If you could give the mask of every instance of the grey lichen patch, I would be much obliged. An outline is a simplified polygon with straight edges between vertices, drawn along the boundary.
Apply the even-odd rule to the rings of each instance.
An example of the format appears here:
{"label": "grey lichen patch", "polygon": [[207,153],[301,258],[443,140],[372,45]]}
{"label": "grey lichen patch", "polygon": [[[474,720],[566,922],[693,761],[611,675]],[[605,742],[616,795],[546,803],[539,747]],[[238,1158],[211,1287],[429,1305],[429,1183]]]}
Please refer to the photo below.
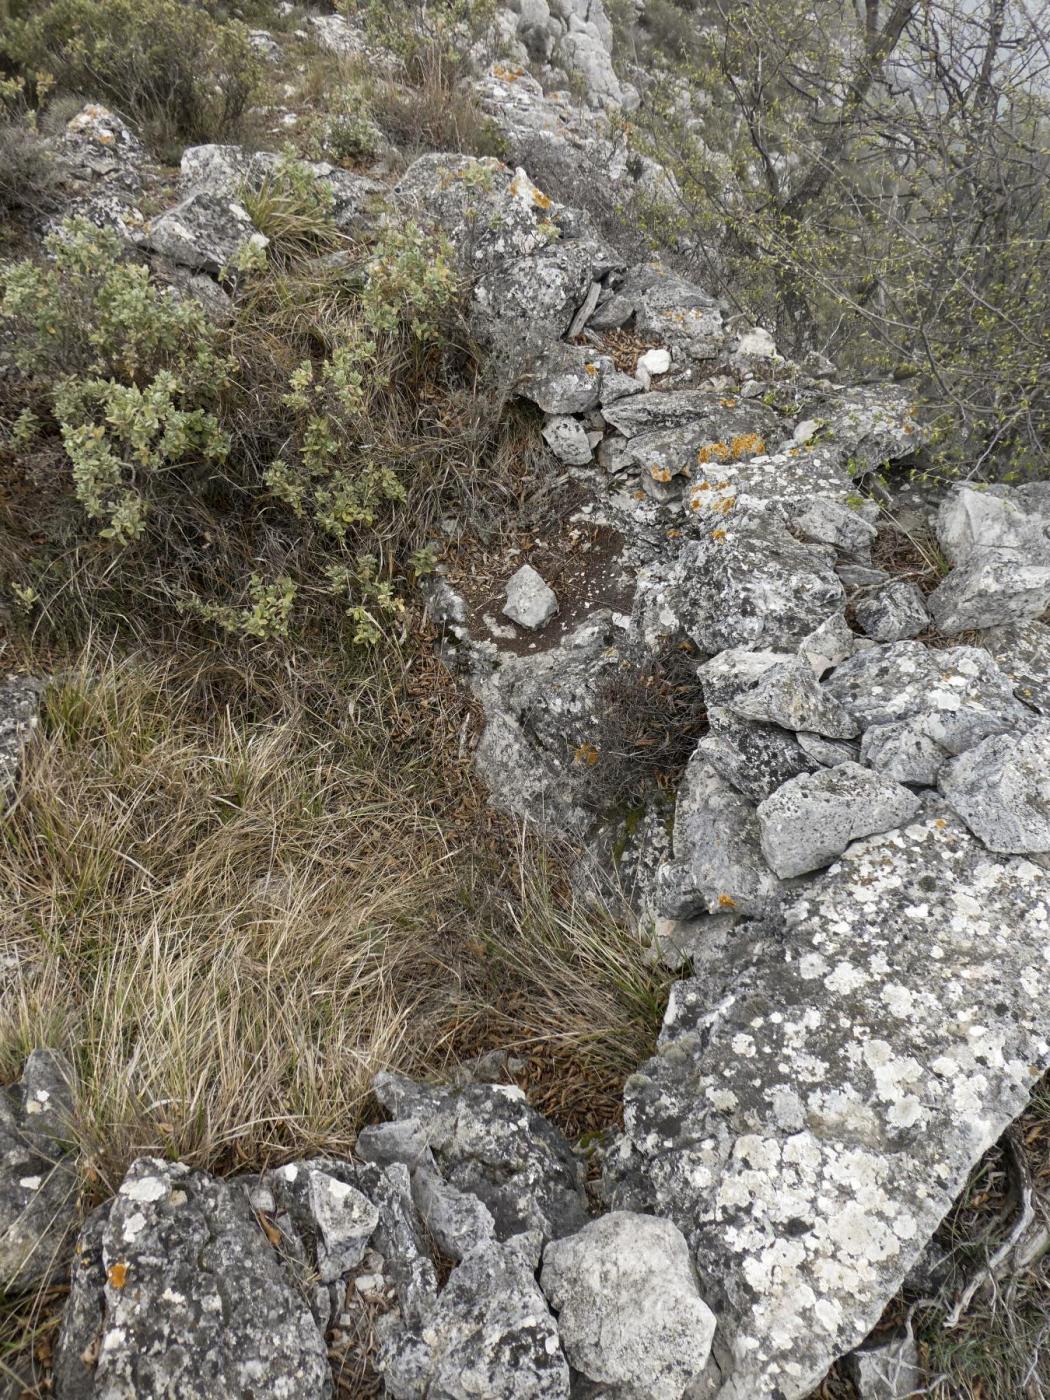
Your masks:
{"label": "grey lichen patch", "polygon": [[1050,875],[1025,860],[992,857],[955,818],[935,817],[855,845],[774,922],[756,927],[713,981],[677,985],[658,1054],[625,1087],[625,1150],[608,1182],[616,1205],[668,1214],[690,1239],[706,1297],[725,1299],[720,1316],[735,1363],[723,1400],[803,1396],[835,1358],[864,1338],[965,1181],[969,1168],[1020,1110],[1050,1054]]}

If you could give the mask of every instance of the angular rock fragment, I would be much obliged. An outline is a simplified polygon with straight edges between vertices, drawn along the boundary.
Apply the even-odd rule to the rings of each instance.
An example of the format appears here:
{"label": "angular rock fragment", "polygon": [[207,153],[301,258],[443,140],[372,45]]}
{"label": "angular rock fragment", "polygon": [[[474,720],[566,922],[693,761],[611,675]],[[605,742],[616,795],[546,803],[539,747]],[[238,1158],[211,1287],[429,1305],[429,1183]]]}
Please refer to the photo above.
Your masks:
{"label": "angular rock fragment", "polygon": [[753,804],[730,787],[714,769],[705,753],[699,749],[690,761],[677,795],[673,836],[673,861],[659,870],[654,898],[660,915],[677,919],[690,918],[702,913],[760,914],[774,902],[780,891],[779,881],[771,874],[761,853],[759,827]]}
{"label": "angular rock fragment", "polygon": [[841,610],[845,594],[828,559],[815,547],[801,545],[789,534],[786,516],[774,506],[735,513],[700,539],[687,541],[680,554],[676,576],[677,610],[694,642],[708,655],[739,646],[792,649],[832,614]]}
{"label": "angular rock fragment", "polygon": [[762,852],[771,867],[781,879],[801,875],[831,863],[854,840],[909,823],[919,810],[920,802],[907,788],[853,762],[846,762],[792,779],[757,807]]}
{"label": "angular rock fragment", "polygon": [[939,543],[953,565],[962,565],[976,553],[985,551],[1019,562],[1050,562],[1050,511],[1045,517],[1034,503],[1015,499],[1010,488],[1001,486],[987,491],[976,491],[968,487],[961,487],[945,499],[939,510],[936,521],[936,531]]}
{"label": "angular rock fragment", "polygon": [[1027,729],[1035,715],[1014,697],[1012,685],[985,651],[967,646],[934,651],[913,640],[863,650],[839,666],[824,685],[851,713],[865,731],[862,747],[863,761],[899,781],[932,784],[942,759],[965,751],[989,735]]}
{"label": "angular rock fragment", "polygon": [[61,1336],[57,1372],[67,1380],[58,1394],[76,1398],[177,1394],[187,1400],[227,1400],[230,1395],[263,1394],[282,1400],[331,1396],[332,1382],[324,1340],[311,1314],[256,1219],[242,1188],[180,1165],[142,1157],[129,1170],[115,1198],[94,1223],[86,1238],[87,1254],[75,1272]]}
{"label": "angular rock fragment", "polygon": [[535,631],[541,630],[558,610],[557,597],[537,571],[528,564],[523,564],[508,582],[503,614],[519,625]]}
{"label": "angular rock fragment", "polygon": [[827,619],[798,645],[798,654],[807,660],[819,680],[827,671],[840,664],[854,654],[862,640],[855,636],[843,613],[836,613]]}
{"label": "angular rock fragment", "polygon": [[902,1337],[853,1352],[846,1360],[846,1370],[856,1387],[859,1400],[909,1400],[922,1395],[927,1386],[914,1341]]}
{"label": "angular rock fragment", "polygon": [[593,451],[586,431],[579,419],[566,415],[554,415],[547,418],[542,431],[542,436],[558,460],[568,465],[582,466],[592,461]]}
{"label": "angular rock fragment", "polygon": [[[391,1139],[411,1153],[407,1166],[417,1168],[427,1147],[447,1184],[477,1197],[493,1215],[499,1240],[527,1231],[538,1231],[546,1240],[577,1230],[586,1218],[582,1170],[562,1135],[528,1104],[523,1093],[513,1085],[474,1084],[404,1101],[400,1099],[404,1076],[377,1074],[373,1087],[377,1097],[395,1113],[407,1111],[407,1118],[361,1131],[357,1150],[368,1160],[383,1160]],[[407,1122],[413,1131],[407,1136],[397,1131]]]}
{"label": "angular rock fragment", "polygon": [[795,736],[798,744],[804,755],[814,764],[824,767],[832,767],[847,761],[857,761],[860,756],[860,745],[843,740],[831,740],[815,734],[800,732]]}
{"label": "angular rock fragment", "polygon": [[147,243],[153,251],[180,266],[217,275],[233,263],[239,254],[249,247],[265,249],[270,241],[256,229],[245,209],[234,200],[197,190],[151,222]]}
{"label": "angular rock fragment", "polygon": [[946,764],[940,770],[938,782],[941,792],[975,835],[992,851],[1015,854],[1040,854],[1050,852],[1050,720],[1043,720],[1024,733],[992,736]]}
{"label": "angular rock fragment", "polygon": [[720,1297],[719,1327],[732,1367],[719,1400],[754,1400],[775,1394],[798,1400],[820,1381],[833,1358],[856,1347],[874,1325],[966,1181],[972,1166],[1023,1108],[1050,1058],[1050,874],[1024,859],[993,857],[955,817],[934,817],[853,845],[833,868],[806,887],[765,935],[752,924],[713,982],[697,984],[693,997],[674,997],[658,1054],[625,1084],[625,1140],[621,1156],[610,1163],[608,1184],[615,1208],[655,1211],[674,1220],[690,1242],[705,1297]]}
{"label": "angular rock fragment", "polygon": [[425,1396],[456,1400],[477,1400],[481,1397],[498,1397],[502,1400],[568,1400],[570,1374],[559,1343],[557,1327],[534,1277],[541,1241],[537,1234],[519,1234],[501,1244],[492,1241],[480,1244],[465,1255],[417,1329],[407,1331],[395,1322],[385,1324],[379,1361],[388,1394],[395,1400],[420,1400]]}
{"label": "angular rock fragment", "polygon": [[275,1213],[290,1216],[290,1223],[311,1250],[311,1264],[322,1284],[333,1283],[359,1265],[379,1221],[379,1211],[358,1187],[353,1165],[320,1159],[316,1161],[286,1164],[263,1178],[263,1183],[273,1190]]}
{"label": "angular rock fragment", "polygon": [[496,1238],[495,1223],[491,1212],[475,1195],[460,1190],[446,1182],[438,1171],[428,1150],[427,1157],[412,1172],[412,1194],[421,1218],[443,1257],[459,1261],[476,1246]]}
{"label": "angular rock fragment", "polygon": [[914,638],[929,628],[930,620],[922,595],[916,586],[904,580],[897,580],[856,601],[854,611],[857,622],[867,637],[885,643]]}
{"label": "angular rock fragment", "polygon": [[857,736],[860,732],[858,723],[838,701],[821,688],[810,665],[802,658],[791,658],[768,669],[754,687],[730,702],[730,707],[739,717],[775,724],[784,729],[814,733],[831,739],[848,739]]}
{"label": "angular rock fragment", "polygon": [[853,556],[867,557],[877,533],[875,527],[848,506],[839,501],[823,497],[814,497],[796,519],[798,530],[807,538],[828,544]]}
{"label": "angular rock fragment", "polygon": [[1045,715],[1050,715],[1050,627],[1040,621],[990,630],[982,637],[982,645],[993,656],[1002,672],[1013,683],[1015,696],[1027,705]]}
{"label": "angular rock fragment", "polygon": [[76,1219],[78,1180],[75,1158],[68,1150],[72,1132],[72,1107],[69,1066],[58,1053],[36,1049],[26,1059],[21,1082],[0,1091],[0,1289],[17,1293],[47,1280],[65,1267]]}
{"label": "angular rock fragment", "polygon": [[611,361],[581,348],[557,343],[545,350],[533,368],[518,384],[517,392],[537,405],[547,415],[566,415],[586,412],[597,405],[601,396],[604,368]]}
{"label": "angular rock fragment", "polygon": [[742,719],[724,706],[708,709],[709,734],[700,740],[698,747],[721,777],[740,793],[754,802],[761,801],[791,778],[814,767],[795,737],[775,724],[759,723]]}
{"label": "angular rock fragment", "polygon": [[700,1295],[687,1242],[671,1221],[617,1210],[592,1222],[574,1236],[546,1246],[540,1283],[558,1317],[558,1330],[567,1358],[574,1369],[609,1390],[610,1395],[658,1400],[678,1400],[707,1366],[716,1319]]}
{"label": "angular rock fragment", "polygon": [[946,635],[954,635],[965,630],[989,628],[1025,622],[1040,617],[1050,606],[1050,563],[1026,563],[988,551],[979,550],[972,553],[962,565],[952,570],[929,596],[928,607],[938,629]]}

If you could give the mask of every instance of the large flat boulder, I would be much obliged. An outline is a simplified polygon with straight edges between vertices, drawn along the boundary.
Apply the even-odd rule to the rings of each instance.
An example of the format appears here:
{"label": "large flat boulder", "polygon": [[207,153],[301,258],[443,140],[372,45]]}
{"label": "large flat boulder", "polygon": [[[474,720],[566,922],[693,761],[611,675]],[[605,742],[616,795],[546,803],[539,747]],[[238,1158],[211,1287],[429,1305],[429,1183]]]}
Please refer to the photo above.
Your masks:
{"label": "large flat boulder", "polygon": [[607,1182],[616,1207],[666,1214],[688,1237],[701,1278],[701,1292],[717,1311],[732,1365],[719,1400],[796,1400],[819,1381],[833,1359],[855,1347],[873,1326],[960,1191],[972,1166],[1025,1106],[1032,1087],[1050,1060],[1050,874],[1027,860],[993,856],[948,812],[855,844],[771,922],[734,941],[723,963],[673,990],[659,1051],[625,1086],[625,1143]]}

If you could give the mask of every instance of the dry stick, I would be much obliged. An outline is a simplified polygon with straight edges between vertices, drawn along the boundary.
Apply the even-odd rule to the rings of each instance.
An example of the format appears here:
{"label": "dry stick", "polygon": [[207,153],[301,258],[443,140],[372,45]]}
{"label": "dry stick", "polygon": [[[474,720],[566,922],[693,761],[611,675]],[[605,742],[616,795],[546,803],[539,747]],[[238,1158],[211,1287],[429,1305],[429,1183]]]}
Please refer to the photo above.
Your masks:
{"label": "dry stick", "polygon": [[1029,1167],[1015,1129],[1011,1128],[1005,1136],[1008,1169],[1011,1168],[1020,1199],[1020,1207],[1014,1225],[1006,1239],[990,1258],[986,1267],[975,1270],[944,1323],[945,1331],[958,1326],[977,1291],[985,1283],[994,1284],[1017,1244],[1036,1218],[1033,1202],[1034,1191]]}

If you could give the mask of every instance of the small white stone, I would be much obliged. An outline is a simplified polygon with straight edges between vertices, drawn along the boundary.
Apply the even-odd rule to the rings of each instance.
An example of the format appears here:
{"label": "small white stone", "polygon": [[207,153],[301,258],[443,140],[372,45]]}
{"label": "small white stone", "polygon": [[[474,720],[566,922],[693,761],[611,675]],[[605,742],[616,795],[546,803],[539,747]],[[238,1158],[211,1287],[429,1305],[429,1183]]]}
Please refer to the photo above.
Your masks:
{"label": "small white stone", "polygon": [[638,359],[636,373],[640,370],[645,372],[649,376],[663,375],[669,371],[671,364],[671,354],[666,348],[652,348],[643,353]]}
{"label": "small white stone", "polygon": [[558,601],[556,596],[537,571],[525,563],[512,577],[508,584],[503,614],[521,626],[536,631],[541,630],[558,610]]}

